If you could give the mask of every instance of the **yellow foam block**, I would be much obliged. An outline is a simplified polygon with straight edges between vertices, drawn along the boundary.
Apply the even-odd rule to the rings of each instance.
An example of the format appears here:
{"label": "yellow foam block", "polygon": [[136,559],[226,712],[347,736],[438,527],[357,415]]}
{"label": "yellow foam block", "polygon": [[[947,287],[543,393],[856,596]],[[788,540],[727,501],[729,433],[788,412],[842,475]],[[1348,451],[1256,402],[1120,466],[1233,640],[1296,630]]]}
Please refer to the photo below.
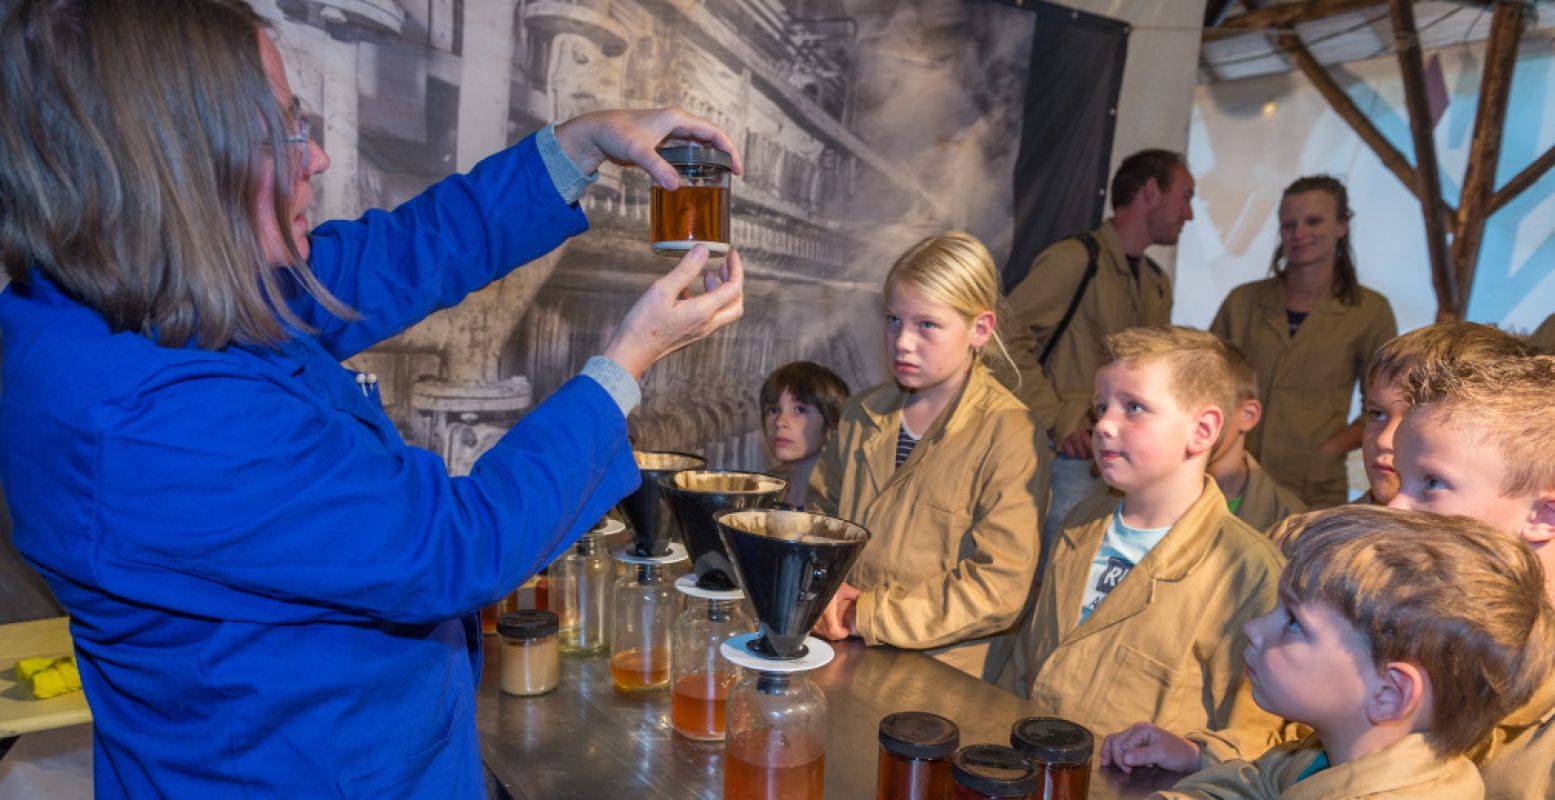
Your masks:
{"label": "yellow foam block", "polygon": [[18,660],[15,670],[18,678],[29,682],[36,698],[43,699],[81,690],[82,686],[78,669],[72,657],[67,656],[55,659],[45,658],[31,658]]}

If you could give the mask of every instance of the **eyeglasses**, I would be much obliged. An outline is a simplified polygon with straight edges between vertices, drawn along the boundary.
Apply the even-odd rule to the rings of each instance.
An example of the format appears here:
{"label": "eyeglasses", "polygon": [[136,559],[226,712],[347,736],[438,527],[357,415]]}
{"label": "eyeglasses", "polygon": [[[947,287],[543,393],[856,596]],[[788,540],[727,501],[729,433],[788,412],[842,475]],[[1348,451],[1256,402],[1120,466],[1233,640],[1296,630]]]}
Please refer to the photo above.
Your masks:
{"label": "eyeglasses", "polygon": [[293,97],[291,108],[291,116],[294,121],[294,131],[285,137],[285,142],[296,147],[300,150],[299,160],[302,175],[306,176],[309,172],[311,152],[311,127],[305,115],[301,102],[298,98]]}

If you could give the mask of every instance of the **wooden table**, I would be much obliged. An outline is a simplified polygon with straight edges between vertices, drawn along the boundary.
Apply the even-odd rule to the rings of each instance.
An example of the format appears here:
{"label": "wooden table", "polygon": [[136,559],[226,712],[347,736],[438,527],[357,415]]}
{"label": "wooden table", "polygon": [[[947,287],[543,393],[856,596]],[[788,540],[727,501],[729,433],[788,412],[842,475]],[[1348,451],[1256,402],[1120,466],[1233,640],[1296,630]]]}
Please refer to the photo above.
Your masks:
{"label": "wooden table", "polygon": [[[721,744],[696,743],[672,733],[668,691],[630,695],[613,690],[606,657],[562,658],[559,689],[537,697],[518,697],[501,694],[496,643],[488,637],[484,676],[476,704],[483,759],[495,782],[513,798],[541,800],[716,799],[722,797],[723,757]],[[896,711],[921,710],[941,714],[960,725],[962,745],[986,742],[1008,744],[1012,722],[1035,713],[1027,702],[921,654],[881,647],[865,648],[857,639],[837,644],[835,661],[810,675],[827,694],[829,727],[825,769],[826,796],[833,799],[866,800],[875,796],[879,719]],[[1095,772],[1090,791],[1091,800],[1135,800],[1174,783],[1181,775],[1154,770],[1136,770],[1131,776],[1109,769]]]}

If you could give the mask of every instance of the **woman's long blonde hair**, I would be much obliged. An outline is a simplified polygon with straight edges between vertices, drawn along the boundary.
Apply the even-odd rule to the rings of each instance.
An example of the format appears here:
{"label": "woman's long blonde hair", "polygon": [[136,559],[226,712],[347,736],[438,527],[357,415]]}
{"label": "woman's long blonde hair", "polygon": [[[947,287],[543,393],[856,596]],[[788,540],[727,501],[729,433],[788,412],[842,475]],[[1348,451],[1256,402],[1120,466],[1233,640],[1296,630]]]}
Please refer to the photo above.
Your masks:
{"label": "woman's long blonde hair", "polygon": [[[886,276],[883,291],[887,293],[895,286],[905,285],[921,291],[931,299],[954,310],[969,324],[981,313],[992,311],[1000,322],[1004,318],[998,271],[991,253],[979,239],[965,231],[951,231],[926,238],[911,247],[897,259]],[[990,341],[1019,378],[1019,373],[995,324]],[[990,348],[985,347],[975,353],[976,359],[987,365],[991,363]]]}
{"label": "woman's long blonde hair", "polygon": [[[262,63],[258,36],[265,35],[265,21],[240,0],[16,0],[0,10],[0,227],[0,262],[18,285],[28,284],[33,267],[104,317],[112,330],[137,332],[165,345],[219,349],[235,342],[275,343],[287,336],[282,323],[308,329],[287,304],[288,295],[307,291],[329,312],[348,319],[356,315],[323,286],[300,256],[288,224],[295,172],[288,168],[288,110],[280,108]],[[275,160],[272,212],[289,253],[290,266],[277,270],[263,257],[256,200],[266,158]]]}

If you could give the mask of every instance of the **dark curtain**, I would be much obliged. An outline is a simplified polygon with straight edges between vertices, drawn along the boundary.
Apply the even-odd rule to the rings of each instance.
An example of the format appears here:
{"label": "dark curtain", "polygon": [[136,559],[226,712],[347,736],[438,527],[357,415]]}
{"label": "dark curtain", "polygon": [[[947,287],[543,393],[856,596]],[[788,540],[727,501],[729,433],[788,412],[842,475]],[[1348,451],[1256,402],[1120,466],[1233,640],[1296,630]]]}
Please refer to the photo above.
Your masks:
{"label": "dark curtain", "polygon": [[1103,218],[1116,113],[1128,43],[1129,27],[1122,22],[1041,1],[1023,6],[1036,15],[1020,147],[1013,178],[1015,187],[1014,234],[1009,259],[1002,270],[1006,291],[1025,277],[1034,258],[1051,243],[1098,226]]}

